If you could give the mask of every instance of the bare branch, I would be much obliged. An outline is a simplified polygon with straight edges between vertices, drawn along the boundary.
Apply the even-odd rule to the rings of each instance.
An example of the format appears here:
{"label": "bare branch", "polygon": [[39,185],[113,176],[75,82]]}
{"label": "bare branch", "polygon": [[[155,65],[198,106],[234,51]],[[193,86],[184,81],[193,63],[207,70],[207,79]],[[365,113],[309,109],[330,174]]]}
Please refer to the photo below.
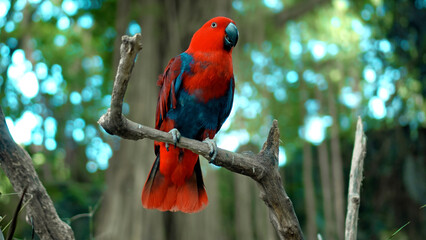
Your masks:
{"label": "bare branch", "polygon": [[357,232],[358,212],[360,204],[360,189],[363,177],[363,168],[364,160],[366,153],[366,137],[363,130],[363,126],[362,121],[360,117],[358,117],[355,138],[355,144],[353,152],[350,174],[349,188],[348,197],[348,204],[346,220],[345,233],[345,240],[357,240]]}
{"label": "bare branch", "polygon": [[29,202],[27,208],[27,220],[33,219],[35,231],[41,239],[67,239],[74,239],[74,234],[70,227],[60,219],[46,190],[39,179],[32,163],[32,159],[27,152],[13,141],[5,122],[5,117],[0,106],[0,165],[3,170],[10,181],[13,187],[16,192],[22,192],[25,187],[28,186],[27,194],[25,198],[27,202],[29,196],[33,196]]}
{"label": "bare branch", "polygon": [[[214,162],[215,165],[223,167],[233,172],[245,175],[250,177],[259,183],[261,196],[270,211],[270,219],[281,239],[303,239],[302,232],[291,202],[284,189],[280,175],[278,171],[278,162],[279,132],[277,119],[274,121],[268,137],[260,153],[256,154],[249,153],[243,154],[235,153],[218,148],[218,154]],[[122,115],[122,105],[125,92],[126,91],[135,57],[141,48],[141,36],[137,33],[134,37],[122,36],[121,57],[116,78],[114,84],[111,101],[111,108],[99,119],[98,123],[110,134],[119,136],[123,138],[136,140],[146,138],[168,143],[173,145],[173,139],[171,134],[161,131],[133,122]],[[177,145],[178,147],[188,149],[210,160],[209,153],[210,149],[207,143],[202,142],[188,138],[182,137]]]}

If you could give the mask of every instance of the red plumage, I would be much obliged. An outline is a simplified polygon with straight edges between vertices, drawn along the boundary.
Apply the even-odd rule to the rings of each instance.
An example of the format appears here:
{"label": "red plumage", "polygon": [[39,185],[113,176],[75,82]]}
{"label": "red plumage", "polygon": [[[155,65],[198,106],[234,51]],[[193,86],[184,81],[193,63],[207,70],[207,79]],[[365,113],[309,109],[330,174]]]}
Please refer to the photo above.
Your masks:
{"label": "red plumage", "polygon": [[[233,21],[224,17],[216,17],[207,22],[194,34],[189,47],[185,52],[170,60],[164,72],[159,78],[158,85],[161,87],[157,105],[156,128],[163,131],[169,131],[174,128],[178,129],[182,136],[202,140],[208,137],[212,139],[228,116],[232,106],[234,87],[234,82],[232,62],[232,50],[238,39],[238,32]],[[204,187],[198,155],[188,150],[171,146],[167,149],[165,143],[155,142],[155,152],[157,157],[151,170],[142,192],[142,203],[145,208],[153,208],[163,211],[180,211],[190,213],[202,210],[208,203],[207,195]]]}

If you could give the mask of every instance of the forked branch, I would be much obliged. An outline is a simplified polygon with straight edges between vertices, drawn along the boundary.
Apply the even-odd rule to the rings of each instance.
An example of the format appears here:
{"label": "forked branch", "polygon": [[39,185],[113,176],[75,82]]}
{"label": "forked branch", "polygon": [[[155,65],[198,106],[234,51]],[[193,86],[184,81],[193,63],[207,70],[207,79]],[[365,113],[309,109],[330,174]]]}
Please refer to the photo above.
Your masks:
{"label": "forked branch", "polygon": [[[241,154],[228,151],[222,149],[218,149],[218,154],[214,161],[215,165],[223,167],[233,172],[245,175],[250,177],[259,183],[260,190],[262,199],[270,210],[270,219],[278,234],[281,239],[303,239],[303,235],[291,201],[287,195],[282,183],[281,177],[278,171],[279,136],[278,121],[274,120],[267,139],[261,151],[257,154]],[[123,36],[120,51],[121,56],[116,77],[114,83],[111,100],[111,108],[99,119],[98,123],[110,134],[119,136],[122,138],[136,140],[146,138],[171,144],[173,144],[173,140],[172,135],[134,122],[126,118],[122,113],[123,100],[130,78],[136,55],[142,48],[141,34],[137,34],[132,37],[127,36]],[[210,160],[209,153],[210,149],[207,143],[202,142],[188,138],[182,137],[177,145],[178,147],[188,149]]]}

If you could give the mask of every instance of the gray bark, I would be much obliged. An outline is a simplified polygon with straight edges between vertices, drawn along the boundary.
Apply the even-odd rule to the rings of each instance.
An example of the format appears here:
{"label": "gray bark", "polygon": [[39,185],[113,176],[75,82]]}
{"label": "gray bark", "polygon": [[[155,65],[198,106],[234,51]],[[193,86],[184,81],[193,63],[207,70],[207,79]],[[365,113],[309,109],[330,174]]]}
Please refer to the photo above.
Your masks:
{"label": "gray bark", "polygon": [[26,208],[26,218],[28,221],[33,220],[36,234],[43,240],[71,240],[75,238],[71,227],[60,219],[46,190],[39,179],[32,163],[32,159],[25,150],[14,142],[7,127],[2,109],[0,108],[0,166],[3,170],[10,181],[16,193],[21,193],[25,187],[28,187],[24,202],[29,202]]}

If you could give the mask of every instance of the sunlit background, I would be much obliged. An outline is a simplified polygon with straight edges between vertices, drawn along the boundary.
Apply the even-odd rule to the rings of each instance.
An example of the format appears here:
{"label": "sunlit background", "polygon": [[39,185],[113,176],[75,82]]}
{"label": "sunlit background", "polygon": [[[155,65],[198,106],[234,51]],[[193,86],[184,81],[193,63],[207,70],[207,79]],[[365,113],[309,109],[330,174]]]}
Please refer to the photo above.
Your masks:
{"label": "sunlit background", "polygon": [[[361,115],[367,132],[380,133],[384,139],[392,129],[405,129],[407,141],[424,143],[426,121],[425,88],[426,70],[426,0],[395,1],[371,0],[357,1],[339,0],[327,1],[283,23],[278,16],[298,3],[292,0],[235,0],[228,3],[233,7],[230,11],[239,28],[240,41],[234,53],[234,69],[236,80],[236,90],[232,112],[216,138],[219,147],[232,151],[250,145],[249,150],[257,151],[265,140],[273,119],[279,119],[282,142],[280,149],[279,165],[286,174],[292,170],[301,173],[302,155],[306,153],[303,144],[313,149],[334,144],[333,138],[341,142],[339,152],[343,158],[343,172],[346,183],[356,118]],[[60,210],[68,218],[98,201],[105,188],[106,182],[104,173],[110,165],[110,160],[121,146],[118,138],[110,136],[97,125],[96,121],[109,108],[114,72],[114,41],[117,37],[116,20],[116,1],[50,0],[0,0],[0,104],[6,116],[6,122],[14,140],[28,151],[32,157],[37,170],[53,192],[58,191],[58,186],[50,183],[56,181],[66,185],[72,192],[58,198],[63,207],[67,198],[79,202],[77,210]],[[381,238],[399,226],[399,222],[384,220],[360,235],[365,237],[372,231],[373,239]],[[137,8],[129,14],[126,33],[132,35],[144,31]],[[303,191],[303,182],[300,175],[297,182],[289,186],[290,196],[300,196],[299,210],[303,213]],[[424,181],[421,186],[407,191],[416,204],[425,204],[426,200]],[[403,177],[406,184],[417,184],[425,179],[425,172],[413,174],[406,166]],[[412,167],[425,171],[425,145],[419,145],[417,159]],[[5,176],[0,174],[0,192],[13,192]],[[320,209],[316,218],[319,230],[324,231],[324,218]],[[124,115],[136,111],[131,104],[124,103]],[[91,192],[89,198],[76,200],[79,191]],[[416,229],[401,236],[412,237],[425,231]],[[0,197],[0,207],[8,206],[12,200]],[[211,16],[204,16],[198,19],[197,28]],[[408,174],[418,176],[417,180],[406,180]],[[296,181],[290,172],[287,182]],[[419,218],[425,220],[425,210],[417,210],[423,212]],[[319,173],[315,173],[314,181],[319,182]],[[95,182],[90,188],[82,183]],[[301,224],[305,225],[306,218],[301,216]],[[217,171],[212,167],[206,167],[207,171]],[[387,168],[394,169],[390,162]],[[318,154],[313,151],[314,160]],[[314,171],[319,171],[316,163]],[[316,206],[321,209],[321,201]],[[409,221],[408,217],[399,221]]]}

